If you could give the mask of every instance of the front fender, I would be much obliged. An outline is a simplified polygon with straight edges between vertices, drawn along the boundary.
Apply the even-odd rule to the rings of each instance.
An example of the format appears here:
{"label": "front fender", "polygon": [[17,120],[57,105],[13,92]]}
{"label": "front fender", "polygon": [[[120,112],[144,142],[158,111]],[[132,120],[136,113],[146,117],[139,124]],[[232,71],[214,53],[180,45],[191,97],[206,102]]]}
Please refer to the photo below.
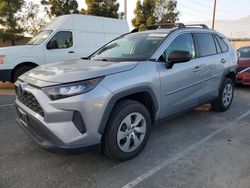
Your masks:
{"label": "front fender", "polygon": [[127,90],[114,94],[109,101],[106,107],[103,115],[99,126],[98,131],[101,134],[103,134],[106,128],[109,118],[114,107],[118,101],[126,97],[127,96],[138,93],[145,92],[150,96],[153,102],[156,113],[157,112],[159,108],[158,102],[156,97],[153,91],[150,87],[146,86],[140,86],[138,87],[137,87]]}

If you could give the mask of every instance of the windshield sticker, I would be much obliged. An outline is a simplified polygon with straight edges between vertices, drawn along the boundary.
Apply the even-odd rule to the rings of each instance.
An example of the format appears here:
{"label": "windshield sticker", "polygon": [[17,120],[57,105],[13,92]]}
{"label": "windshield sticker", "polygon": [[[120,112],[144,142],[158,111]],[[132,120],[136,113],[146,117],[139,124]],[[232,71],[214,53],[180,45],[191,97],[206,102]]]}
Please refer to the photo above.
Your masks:
{"label": "windshield sticker", "polygon": [[150,36],[148,37],[159,37],[164,38],[169,34],[163,33],[152,33],[148,35]]}

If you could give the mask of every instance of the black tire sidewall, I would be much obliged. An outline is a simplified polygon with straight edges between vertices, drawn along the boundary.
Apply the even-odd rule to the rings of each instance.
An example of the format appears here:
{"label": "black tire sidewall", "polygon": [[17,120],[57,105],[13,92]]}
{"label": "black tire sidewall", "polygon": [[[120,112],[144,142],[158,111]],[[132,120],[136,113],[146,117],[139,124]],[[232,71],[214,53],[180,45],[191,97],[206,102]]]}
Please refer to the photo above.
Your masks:
{"label": "black tire sidewall", "polygon": [[[131,159],[140,153],[141,151],[144,147],[148,140],[150,134],[150,130],[151,120],[150,115],[146,107],[142,104],[136,101],[128,100],[124,101],[123,101],[116,106],[112,113],[112,115],[106,132],[105,133],[105,138],[104,142],[106,151],[109,156],[119,161],[123,161]],[[146,121],[146,133],[144,137],[144,139],[140,146],[134,151],[129,153],[126,153],[121,150],[120,149],[117,142],[117,134],[120,124],[124,119],[126,116],[135,112],[142,114]]]}
{"label": "black tire sidewall", "polygon": [[15,71],[13,75],[13,82],[16,82],[19,76],[20,76],[33,68],[35,67],[32,66],[25,66],[21,67],[16,70]]}
{"label": "black tire sidewall", "polygon": [[[232,103],[234,96],[234,85],[232,80],[228,78],[225,78],[223,81],[220,91],[219,98],[220,108],[224,111],[228,110],[230,107]],[[232,98],[229,105],[225,106],[223,102],[223,94],[225,87],[229,84],[231,84],[232,88]]]}

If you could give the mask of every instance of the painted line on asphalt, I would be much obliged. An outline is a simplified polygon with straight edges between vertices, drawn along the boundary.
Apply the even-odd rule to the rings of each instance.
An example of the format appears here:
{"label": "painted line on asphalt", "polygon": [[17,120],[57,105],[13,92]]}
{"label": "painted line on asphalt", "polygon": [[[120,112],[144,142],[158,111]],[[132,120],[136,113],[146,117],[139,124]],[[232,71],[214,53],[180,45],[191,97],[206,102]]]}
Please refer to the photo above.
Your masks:
{"label": "painted line on asphalt", "polygon": [[[193,151],[210,140],[216,136],[220,133],[227,129],[231,128],[238,125],[232,125],[234,126],[229,126],[225,127],[213,132],[199,141],[192,145],[187,148],[181,152],[179,153],[174,157],[167,160],[155,167],[148,171],[142,175],[131,181],[122,187],[123,188],[130,188],[134,187],[140,183],[147,179],[161,170],[171,164],[177,161],[182,158],[189,153]],[[250,114],[250,111],[248,111],[237,118],[235,122],[241,121],[244,118],[248,115]]]}
{"label": "painted line on asphalt", "polygon": [[8,104],[0,105],[0,108],[4,107],[13,106],[16,104],[12,103],[10,104]]}
{"label": "painted line on asphalt", "polygon": [[190,152],[194,150],[205,143],[209,140],[211,139],[226,129],[227,128],[222,128],[210,134],[196,143],[190,146],[186,149],[176,155],[176,156],[165,161],[159,165],[153,168],[147,172],[133,180],[121,188],[131,188],[137,185],[142,182],[146,179],[153,175],[162,169],[166,167],[172,163],[173,163],[180,159],[186,155]]}
{"label": "painted line on asphalt", "polygon": [[235,120],[237,121],[240,121],[246,117],[246,116],[250,115],[250,109],[249,111],[243,114],[239,117]]}

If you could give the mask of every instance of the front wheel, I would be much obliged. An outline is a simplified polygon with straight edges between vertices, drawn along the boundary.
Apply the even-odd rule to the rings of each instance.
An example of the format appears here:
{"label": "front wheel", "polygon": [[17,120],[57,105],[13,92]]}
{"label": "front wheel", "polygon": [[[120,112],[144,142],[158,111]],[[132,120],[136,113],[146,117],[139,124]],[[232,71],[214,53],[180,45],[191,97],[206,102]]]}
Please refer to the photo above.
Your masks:
{"label": "front wheel", "polygon": [[226,78],[224,79],[219,92],[219,95],[216,101],[212,102],[212,109],[216,111],[222,112],[227,111],[230,107],[233,100],[234,94],[234,84],[232,80],[228,78]]}
{"label": "front wheel", "polygon": [[16,82],[19,76],[20,76],[30,70],[36,67],[34,66],[29,65],[26,65],[22,66],[16,69],[14,73],[13,72],[12,82]]}
{"label": "front wheel", "polygon": [[109,122],[109,126],[108,126],[104,136],[104,149],[106,154],[110,157],[119,161],[123,161],[131,159],[140,153],[143,148],[148,140],[150,132],[151,118],[149,112],[146,107],[142,104],[136,101],[129,100],[125,100],[118,103],[113,110],[111,118]]}

